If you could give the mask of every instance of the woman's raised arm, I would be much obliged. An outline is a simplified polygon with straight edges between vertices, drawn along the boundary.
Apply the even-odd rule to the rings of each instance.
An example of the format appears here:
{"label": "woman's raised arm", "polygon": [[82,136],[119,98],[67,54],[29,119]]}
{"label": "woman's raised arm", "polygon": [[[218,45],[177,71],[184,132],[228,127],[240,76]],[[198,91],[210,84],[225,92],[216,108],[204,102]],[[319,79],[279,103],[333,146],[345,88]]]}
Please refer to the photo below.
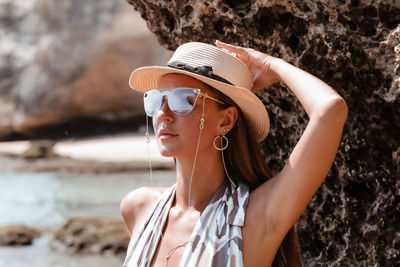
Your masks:
{"label": "woman's raised arm", "polygon": [[254,77],[254,84],[253,91],[265,88],[276,82],[282,82],[286,84],[299,100],[305,109],[310,119],[306,129],[287,160],[285,165],[279,174],[255,190],[254,195],[264,204],[260,205],[264,212],[267,226],[285,234],[296,221],[305,208],[315,192],[324,180],[332,164],[339,145],[343,127],[347,117],[347,106],[344,100],[329,86],[322,81],[310,74],[282,60],[254,50],[230,45],[217,41],[216,45],[234,54],[248,66]]}

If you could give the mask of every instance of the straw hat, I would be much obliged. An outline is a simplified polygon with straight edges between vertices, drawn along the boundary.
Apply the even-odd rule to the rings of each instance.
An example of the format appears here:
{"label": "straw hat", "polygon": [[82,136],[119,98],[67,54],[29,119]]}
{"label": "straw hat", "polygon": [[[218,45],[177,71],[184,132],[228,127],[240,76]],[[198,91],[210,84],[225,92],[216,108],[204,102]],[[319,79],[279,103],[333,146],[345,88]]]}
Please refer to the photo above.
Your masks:
{"label": "straw hat", "polygon": [[258,142],[262,142],[267,136],[269,129],[269,117],[264,105],[251,90],[253,83],[253,77],[246,65],[238,59],[224,50],[213,45],[197,42],[190,42],[179,46],[165,67],[157,66],[149,66],[139,68],[133,71],[130,77],[129,84],[131,88],[140,92],[145,92],[152,89],[157,89],[159,84],[160,78],[164,75],[172,73],[178,73],[187,75],[195,78],[207,84],[228,96],[239,106],[250,127],[254,132],[257,138]]}

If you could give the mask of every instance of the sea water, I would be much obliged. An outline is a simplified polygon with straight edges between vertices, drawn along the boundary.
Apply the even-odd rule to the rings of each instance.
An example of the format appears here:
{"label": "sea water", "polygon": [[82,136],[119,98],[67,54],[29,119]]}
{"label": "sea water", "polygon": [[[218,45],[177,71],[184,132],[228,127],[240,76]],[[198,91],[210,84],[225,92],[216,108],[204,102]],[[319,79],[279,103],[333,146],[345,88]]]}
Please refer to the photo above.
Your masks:
{"label": "sea water", "polygon": [[[0,173],[0,224],[23,223],[28,226],[42,229],[59,227],[71,217],[82,216],[107,216],[120,219],[119,204],[123,197],[133,189],[151,184],[148,171],[131,171],[127,172],[92,174],[78,174],[50,172],[40,173]],[[124,256],[76,255],[69,255],[53,251],[49,248],[50,236],[44,235],[39,238],[35,239],[32,245],[21,247],[0,247],[0,266],[15,267],[84,267],[88,266],[107,267],[121,266]],[[171,186],[175,180],[175,172],[171,170],[153,171],[154,186]]]}

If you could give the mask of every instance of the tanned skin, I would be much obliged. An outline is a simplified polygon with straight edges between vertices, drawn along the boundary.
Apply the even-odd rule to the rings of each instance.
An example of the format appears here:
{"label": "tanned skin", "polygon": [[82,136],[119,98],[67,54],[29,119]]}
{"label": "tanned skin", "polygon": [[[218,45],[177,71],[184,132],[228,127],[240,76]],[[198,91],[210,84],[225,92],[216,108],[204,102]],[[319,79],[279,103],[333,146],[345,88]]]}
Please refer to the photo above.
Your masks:
{"label": "tanned skin", "polygon": [[[248,66],[254,78],[253,93],[277,82],[284,82],[299,100],[310,118],[307,127],[287,160],[282,170],[275,176],[251,192],[243,228],[243,257],[245,266],[270,266],[279,247],[288,230],[292,227],[306,207],[313,195],[325,179],[332,164],[337,151],[344,124],[347,118],[347,106],[344,100],[329,86],[314,76],[282,60],[254,50],[231,45],[217,41],[216,45],[233,54]],[[195,107],[189,114],[180,116],[172,113],[165,100],[161,109],[152,119],[161,155],[176,158],[177,183],[175,200],[170,210],[162,238],[152,261],[152,266],[165,266],[166,262],[165,256],[178,246],[168,261],[168,266],[178,266],[186,246],[178,247],[188,241],[198,220],[214,192],[225,178],[220,152],[213,147],[212,142],[215,136],[222,134],[224,129],[232,129],[237,119],[237,111],[234,106],[221,110],[213,100],[200,98]],[[130,235],[135,236],[165,188],[153,188],[147,187],[134,190],[127,195],[121,203],[121,212]],[[207,85],[191,77],[180,74],[171,74],[163,77],[159,85],[159,90],[172,90],[178,87],[200,88],[202,92],[214,96]],[[203,105],[205,112],[205,126],[202,133],[195,170],[192,180],[192,188],[189,207],[189,186]]]}

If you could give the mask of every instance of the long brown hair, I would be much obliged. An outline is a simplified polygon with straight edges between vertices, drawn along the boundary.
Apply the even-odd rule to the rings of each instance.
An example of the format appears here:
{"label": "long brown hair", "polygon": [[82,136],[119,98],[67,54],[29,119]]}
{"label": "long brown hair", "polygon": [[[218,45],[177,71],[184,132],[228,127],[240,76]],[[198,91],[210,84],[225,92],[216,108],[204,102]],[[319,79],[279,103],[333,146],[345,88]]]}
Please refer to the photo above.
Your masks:
{"label": "long brown hair", "polygon": [[[237,182],[243,182],[248,184],[251,191],[263,183],[272,178],[272,174],[261,152],[261,148],[254,133],[247,123],[240,109],[234,101],[227,96],[216,89],[212,88],[218,99],[222,100],[226,104],[218,106],[222,109],[233,105],[238,111],[238,117],[235,126],[226,135],[229,142],[227,149],[223,151],[226,162],[227,170],[233,180]],[[273,267],[292,266],[302,266],[302,260],[300,247],[295,225],[287,233],[276,254],[272,265]]]}

